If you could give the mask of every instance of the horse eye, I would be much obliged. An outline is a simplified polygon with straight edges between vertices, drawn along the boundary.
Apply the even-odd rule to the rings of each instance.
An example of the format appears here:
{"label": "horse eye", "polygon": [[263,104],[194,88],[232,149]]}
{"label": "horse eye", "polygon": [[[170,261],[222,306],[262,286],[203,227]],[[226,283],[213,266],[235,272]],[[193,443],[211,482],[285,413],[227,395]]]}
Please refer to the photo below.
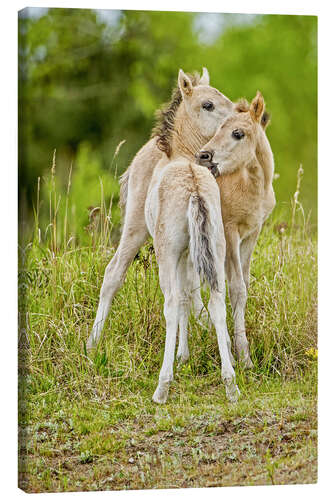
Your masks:
{"label": "horse eye", "polygon": [[236,129],[232,131],[232,137],[236,139],[236,140],[240,140],[241,139],[245,136],[244,132],[240,129]]}
{"label": "horse eye", "polygon": [[213,111],[214,109],[214,105],[211,101],[207,101],[202,104],[202,108],[208,111]]}

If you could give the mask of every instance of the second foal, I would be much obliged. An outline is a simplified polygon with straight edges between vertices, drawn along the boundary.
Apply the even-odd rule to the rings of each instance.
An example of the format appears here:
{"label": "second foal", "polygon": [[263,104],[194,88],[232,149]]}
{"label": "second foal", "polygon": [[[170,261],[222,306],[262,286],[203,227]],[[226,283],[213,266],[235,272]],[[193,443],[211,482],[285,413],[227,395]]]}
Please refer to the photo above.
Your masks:
{"label": "second foal", "polygon": [[272,211],[275,205],[275,197],[272,183],[274,171],[274,162],[271,148],[265,133],[268,118],[265,114],[265,104],[262,94],[259,91],[250,104],[243,100],[236,104],[234,113],[229,116],[215,135],[197,156],[200,164],[208,167],[217,178],[217,183],[219,187],[226,244],[226,271],[229,289],[229,295],[233,311],[234,321],[234,339],[237,358],[242,359],[246,367],[251,367],[252,363],[245,328],[245,311],[250,275],[250,264],[252,252],[264,222]]}

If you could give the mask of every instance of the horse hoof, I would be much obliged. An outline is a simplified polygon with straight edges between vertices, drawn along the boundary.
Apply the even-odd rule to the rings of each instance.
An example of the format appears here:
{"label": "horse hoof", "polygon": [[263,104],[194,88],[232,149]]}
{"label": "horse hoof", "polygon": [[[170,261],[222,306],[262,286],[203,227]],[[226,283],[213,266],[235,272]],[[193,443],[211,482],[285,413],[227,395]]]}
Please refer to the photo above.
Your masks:
{"label": "horse hoof", "polygon": [[244,368],[247,369],[252,369],[253,367],[254,366],[252,361],[250,357],[246,358],[243,362]]}
{"label": "horse hoof", "polygon": [[242,366],[246,369],[250,369],[254,366],[250,357],[248,345],[244,346],[236,347],[236,352],[237,358]]}
{"label": "horse hoof", "polygon": [[89,352],[93,351],[96,347],[96,343],[90,338],[89,338],[86,344],[86,350]]}
{"label": "horse hoof", "polygon": [[185,364],[189,359],[189,353],[180,353],[182,354],[177,354],[177,361],[179,365]]}
{"label": "horse hoof", "polygon": [[240,395],[240,392],[238,387],[237,384],[231,383],[233,384],[227,385],[226,386],[226,396],[230,403],[235,403],[237,402]]}
{"label": "horse hoof", "polygon": [[162,404],[166,403],[168,396],[168,389],[162,389],[158,387],[155,392],[152,398],[152,399],[155,403]]}
{"label": "horse hoof", "polygon": [[245,355],[242,353],[238,358],[241,366],[245,369],[252,369],[254,365],[249,355]]}

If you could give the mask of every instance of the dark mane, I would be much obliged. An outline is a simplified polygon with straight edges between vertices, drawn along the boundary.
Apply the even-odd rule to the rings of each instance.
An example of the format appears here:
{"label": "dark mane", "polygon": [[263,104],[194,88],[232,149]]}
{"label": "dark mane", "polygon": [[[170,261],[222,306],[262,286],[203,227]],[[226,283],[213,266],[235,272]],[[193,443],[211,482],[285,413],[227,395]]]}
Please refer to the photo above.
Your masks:
{"label": "dark mane", "polygon": [[[177,84],[172,93],[171,100],[156,111],[156,122],[151,134],[151,138],[157,137],[157,145],[160,150],[166,153],[169,158],[171,154],[171,146],[170,142],[173,130],[174,130],[174,122],[176,113],[182,101],[182,95]],[[199,85],[200,76],[197,72],[193,74],[186,74],[191,80],[193,86]]]}

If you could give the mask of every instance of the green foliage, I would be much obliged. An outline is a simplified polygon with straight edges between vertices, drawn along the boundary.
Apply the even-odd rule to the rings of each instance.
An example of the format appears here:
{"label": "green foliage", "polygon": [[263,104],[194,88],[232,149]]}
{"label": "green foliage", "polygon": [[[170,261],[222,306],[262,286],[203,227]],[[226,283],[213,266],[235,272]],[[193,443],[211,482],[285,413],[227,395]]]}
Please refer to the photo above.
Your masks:
{"label": "green foliage", "polygon": [[[293,194],[294,180],[300,164],[304,167],[304,177],[302,187],[302,203],[306,210],[312,209],[315,221],[317,206],[317,31],[317,18],[309,16],[290,16],[268,15],[256,17],[252,24],[228,29],[215,45],[204,51],[202,58],[210,69],[212,82],[233,100],[243,95],[248,99],[252,99],[258,89],[262,92],[272,119],[267,132],[275,158],[276,171],[281,175],[276,186],[276,195],[278,200],[289,201]],[[221,54],[218,67],[215,62],[217,53]]]}
{"label": "green foliage", "polygon": [[[54,248],[58,248],[61,244],[73,246],[74,243],[83,245],[88,244],[95,244],[97,234],[102,234],[105,241],[109,237],[114,226],[119,226],[121,214],[118,204],[119,200],[119,182],[110,171],[103,170],[100,156],[97,151],[92,151],[89,143],[81,143],[79,147],[77,157],[68,170],[68,177],[65,184],[56,173],[58,167],[55,152],[53,159],[53,168],[50,169],[50,173],[42,179],[40,188],[42,192],[37,196],[42,200],[36,211],[38,215],[37,226],[44,227],[44,231],[38,231],[38,238],[44,240],[53,239]],[[116,227],[117,235],[120,227]]]}
{"label": "green foliage", "polygon": [[[207,66],[211,75],[211,83],[234,100],[242,96],[251,99],[260,88],[273,118],[268,132],[280,177],[276,190],[278,200],[289,202],[293,192],[294,180],[300,163],[305,170],[301,202],[306,210],[312,209],[314,221],[316,215],[317,155],[317,19],[310,16],[288,16],[210,15],[174,12],[115,11],[109,23],[94,10],[68,9],[47,9],[40,18],[29,16],[29,10],[22,11],[19,22],[19,163],[20,219],[25,221],[36,198],[37,178],[47,175],[53,149],[57,149],[57,173],[63,187],[62,197],[65,197],[68,175],[68,166],[80,150],[91,146],[88,161],[100,163],[100,168],[93,165],[87,190],[100,190],[99,178],[103,169],[105,179],[109,174],[122,173],[127,167],[135,153],[149,138],[155,110],[169,98],[180,67],[186,71],[201,70],[202,66]],[[207,42],[202,38],[202,18],[212,20],[221,31]],[[77,224],[85,224],[87,220],[87,206],[95,205],[81,187],[84,199],[82,215],[76,215]],[[116,194],[117,190],[112,182],[104,186],[106,199]],[[115,147],[123,140],[127,140],[119,154],[117,165],[112,160]],[[73,174],[80,175],[73,165]]]}

